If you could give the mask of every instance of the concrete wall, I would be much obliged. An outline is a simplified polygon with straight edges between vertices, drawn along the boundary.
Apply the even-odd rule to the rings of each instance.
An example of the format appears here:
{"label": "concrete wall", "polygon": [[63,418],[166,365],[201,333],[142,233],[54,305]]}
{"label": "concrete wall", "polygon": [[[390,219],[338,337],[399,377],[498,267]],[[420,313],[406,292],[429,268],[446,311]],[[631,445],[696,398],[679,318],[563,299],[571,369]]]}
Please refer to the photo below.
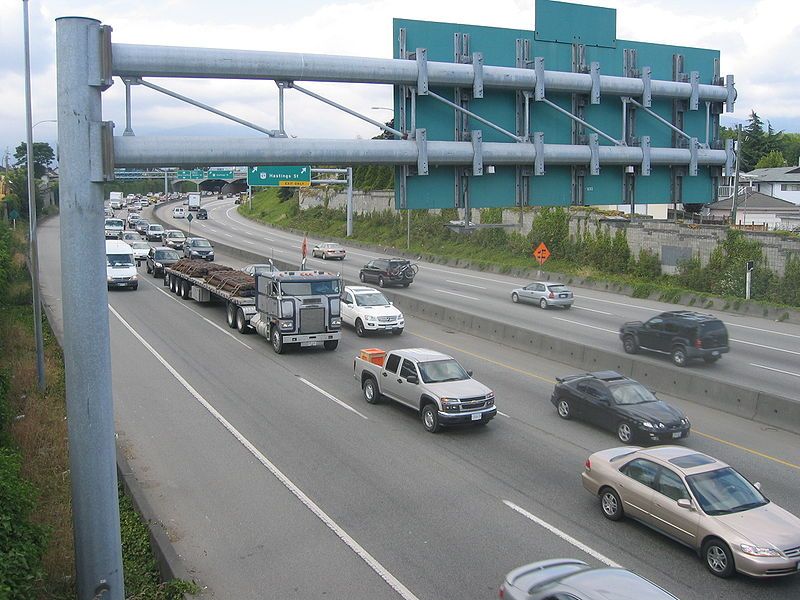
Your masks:
{"label": "concrete wall", "polygon": [[[347,193],[339,186],[321,186],[317,187],[301,188],[299,194],[300,209],[305,210],[313,207],[327,204],[329,209],[346,209]],[[394,211],[394,191],[378,191],[366,192],[353,190],[353,205],[355,214],[365,214],[373,212]]]}

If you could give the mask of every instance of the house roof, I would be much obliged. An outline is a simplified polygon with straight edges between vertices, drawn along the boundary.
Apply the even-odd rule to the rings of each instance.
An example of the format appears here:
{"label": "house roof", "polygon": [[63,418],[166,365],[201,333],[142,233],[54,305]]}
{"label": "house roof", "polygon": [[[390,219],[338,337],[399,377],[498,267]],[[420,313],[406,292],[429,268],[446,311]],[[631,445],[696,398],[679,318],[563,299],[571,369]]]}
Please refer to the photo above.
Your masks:
{"label": "house roof", "polygon": [[[756,191],[749,187],[746,192],[738,196],[737,203],[737,208],[745,206],[749,210],[755,210],[760,209],[784,212],[798,212],[800,215],[800,207],[789,201],[778,198]],[[709,210],[723,210],[730,211],[733,202],[733,198],[729,197],[707,205]]]}
{"label": "house roof", "polygon": [[753,179],[766,182],[791,182],[800,183],[800,166],[794,166],[792,167],[767,168],[755,169],[745,174],[747,179]]}

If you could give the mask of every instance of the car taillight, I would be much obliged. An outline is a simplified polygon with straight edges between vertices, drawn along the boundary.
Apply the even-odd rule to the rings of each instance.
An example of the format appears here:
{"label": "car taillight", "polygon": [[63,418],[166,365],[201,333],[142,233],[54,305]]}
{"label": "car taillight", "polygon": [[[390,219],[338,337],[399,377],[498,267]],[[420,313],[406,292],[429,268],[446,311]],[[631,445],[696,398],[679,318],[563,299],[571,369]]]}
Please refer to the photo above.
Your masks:
{"label": "car taillight", "polygon": [[585,465],[584,465],[586,470],[589,471],[591,470],[591,463],[590,459],[588,459],[585,461]]}
{"label": "car taillight", "polygon": [[695,348],[702,348],[702,340],[701,338],[697,338],[694,343]]}
{"label": "car taillight", "polygon": [[504,584],[501,584],[501,585],[498,591],[498,596],[501,600],[502,599],[505,597],[505,589]]}
{"label": "car taillight", "polygon": [[555,296],[553,292],[551,291],[548,296],[551,299],[555,298]]}

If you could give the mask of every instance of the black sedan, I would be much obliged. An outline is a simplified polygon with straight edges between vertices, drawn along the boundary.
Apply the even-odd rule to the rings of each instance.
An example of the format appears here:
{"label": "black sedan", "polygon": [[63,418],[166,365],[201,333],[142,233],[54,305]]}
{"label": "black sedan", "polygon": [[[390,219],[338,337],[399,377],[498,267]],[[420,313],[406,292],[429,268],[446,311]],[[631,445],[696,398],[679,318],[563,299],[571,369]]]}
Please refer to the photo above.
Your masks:
{"label": "black sedan", "polygon": [[656,398],[652,392],[638,382],[613,371],[604,371],[555,378],[557,381],[551,399],[562,419],[580,418],[615,432],[621,442],[628,444],[638,440],[644,442],[665,442],[688,437],[690,430],[690,422],[680,410]]}
{"label": "black sedan", "polygon": [[178,251],[171,248],[170,247],[154,247],[150,249],[146,259],[146,267],[147,273],[152,273],[154,278],[163,277],[165,268],[171,266],[177,262],[182,258]]}

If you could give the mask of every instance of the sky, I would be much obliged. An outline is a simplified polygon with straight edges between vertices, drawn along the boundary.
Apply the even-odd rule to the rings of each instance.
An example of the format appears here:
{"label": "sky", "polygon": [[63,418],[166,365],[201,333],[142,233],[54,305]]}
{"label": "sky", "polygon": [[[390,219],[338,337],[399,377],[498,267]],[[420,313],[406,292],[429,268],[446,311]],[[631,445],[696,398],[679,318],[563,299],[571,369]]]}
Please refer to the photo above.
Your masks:
{"label": "sky", "polygon": [[[402,0],[292,0],[240,0],[226,3],[210,0],[29,0],[32,76],[32,115],[35,141],[48,141],[55,149],[57,136],[56,114],[55,19],[62,16],[93,17],[113,28],[112,41],[121,43],[263,50],[392,58],[392,18],[402,18],[534,30],[534,0]],[[723,125],[744,122],[753,109],[776,129],[800,133],[800,1],[787,0],[590,0],[582,3],[617,9],[617,37],[623,39],[721,50],[721,75],[734,73],[738,95],[734,113],[723,113]],[[23,0],[0,0],[0,165],[7,151],[12,165],[14,148],[25,139]],[[133,88],[133,130],[139,135],[260,135],[241,126],[138,85]],[[171,80],[152,81],[272,130],[278,127],[277,90],[273,81]],[[304,138],[367,138],[379,134],[379,129],[291,90],[286,92],[286,129],[289,134]],[[391,119],[391,111],[373,108],[392,106],[391,86],[313,83],[304,86],[379,121]],[[117,77],[113,86],[103,94],[103,118],[116,123],[115,134],[121,134],[125,127],[124,86]]]}

